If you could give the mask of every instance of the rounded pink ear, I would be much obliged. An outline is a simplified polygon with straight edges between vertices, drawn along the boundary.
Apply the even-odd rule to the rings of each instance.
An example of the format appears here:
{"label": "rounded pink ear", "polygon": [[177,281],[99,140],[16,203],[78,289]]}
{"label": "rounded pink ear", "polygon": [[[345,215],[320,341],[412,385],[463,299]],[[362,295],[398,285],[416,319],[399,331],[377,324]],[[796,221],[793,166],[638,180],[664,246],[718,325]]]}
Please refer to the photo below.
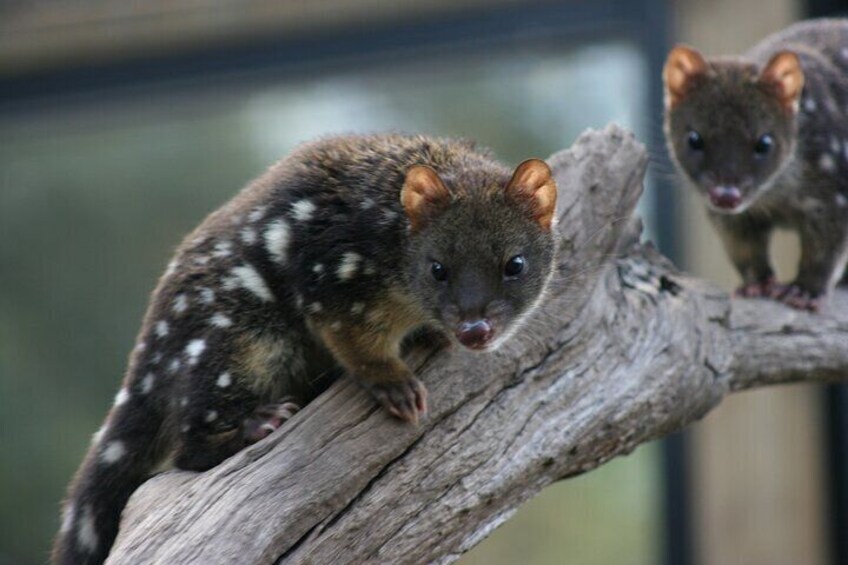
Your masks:
{"label": "rounded pink ear", "polygon": [[665,105],[667,109],[672,109],[681,102],[692,88],[693,80],[703,75],[707,69],[707,63],[703,56],[697,50],[681,44],[674,47],[668,55],[663,72],[663,78],[665,90]]}
{"label": "rounded pink ear", "polygon": [[545,162],[539,159],[529,159],[519,164],[505,189],[505,195],[528,212],[533,219],[545,230],[550,230],[553,220],[555,211],[557,194],[557,187],[549,167]]}
{"label": "rounded pink ear", "polygon": [[797,110],[797,106],[804,86],[804,75],[799,58],[793,51],[780,51],[771,58],[761,73],[760,78],[761,82],[770,86],[774,91],[780,103],[788,110],[793,111]]}
{"label": "rounded pink ear", "polygon": [[400,196],[402,205],[411,225],[412,231],[417,231],[425,227],[430,220],[450,205],[451,195],[434,169],[425,165],[414,165],[407,171]]}

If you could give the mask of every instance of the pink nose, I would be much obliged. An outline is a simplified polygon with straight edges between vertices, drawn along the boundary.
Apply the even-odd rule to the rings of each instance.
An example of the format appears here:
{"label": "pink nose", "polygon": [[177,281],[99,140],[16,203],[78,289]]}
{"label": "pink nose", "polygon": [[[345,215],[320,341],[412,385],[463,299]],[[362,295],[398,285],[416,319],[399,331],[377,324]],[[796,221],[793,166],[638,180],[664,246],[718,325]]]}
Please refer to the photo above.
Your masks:
{"label": "pink nose", "polygon": [[456,337],[462,345],[471,349],[482,349],[489,343],[494,333],[491,323],[486,319],[480,319],[462,322],[456,330]]}
{"label": "pink nose", "polygon": [[741,204],[742,196],[738,187],[734,186],[726,186],[720,185],[710,188],[708,193],[711,203],[716,207],[729,210],[733,210]]}

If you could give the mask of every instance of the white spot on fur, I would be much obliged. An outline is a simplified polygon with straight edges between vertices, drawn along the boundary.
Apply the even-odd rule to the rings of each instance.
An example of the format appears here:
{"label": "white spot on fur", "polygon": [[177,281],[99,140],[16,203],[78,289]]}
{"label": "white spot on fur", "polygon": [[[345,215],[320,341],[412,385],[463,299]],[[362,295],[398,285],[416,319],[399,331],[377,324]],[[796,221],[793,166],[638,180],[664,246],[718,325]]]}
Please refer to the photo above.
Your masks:
{"label": "white spot on fur", "polygon": [[315,314],[321,312],[323,308],[321,303],[319,302],[316,302],[312,303],[307,306],[307,310],[311,313]]}
{"label": "white spot on fur", "polygon": [[848,206],[848,197],[842,194],[837,194],[835,197],[835,201],[838,207],[844,207]]}
{"label": "white spot on fur", "polygon": [[337,275],[340,280],[349,280],[355,275],[362,257],[358,254],[354,252],[346,252],[342,257],[342,259],[336,271]]}
{"label": "white spot on fur", "polygon": [[360,208],[363,210],[367,210],[374,206],[375,204],[374,200],[370,198],[365,198],[360,204]]}
{"label": "white spot on fur", "polygon": [[231,270],[231,277],[224,281],[224,287],[228,289],[243,288],[251,292],[263,301],[274,301],[274,297],[261,275],[250,265],[243,265],[245,266],[236,267]]}
{"label": "white spot on fur", "polygon": [[210,324],[217,327],[222,328],[227,328],[233,325],[232,319],[225,315],[220,313],[215,313],[210,319]]}
{"label": "white spot on fur", "polygon": [[309,200],[304,199],[297,202],[292,205],[292,215],[295,220],[303,222],[309,221],[317,208],[315,204]]}
{"label": "white spot on fur", "polygon": [[847,59],[848,59],[848,47],[843,47],[840,51],[842,58]]}
{"label": "white spot on fur", "polygon": [[215,299],[215,294],[213,290],[207,287],[203,287],[199,289],[199,298],[200,302],[207,305],[213,303]]}
{"label": "white spot on fur", "polygon": [[287,260],[288,247],[290,243],[291,235],[289,224],[284,219],[279,219],[269,223],[264,234],[265,246],[267,251],[274,261],[282,264]]}
{"label": "white spot on fur", "polygon": [[214,421],[218,418],[218,414],[216,410],[211,410],[206,413],[205,418],[206,423],[210,423]]}
{"label": "white spot on fur", "polygon": [[820,157],[818,161],[818,166],[822,171],[830,173],[834,172],[836,168],[836,164],[835,160],[831,154],[827,153],[823,153]]}
{"label": "white spot on fur", "polygon": [[175,373],[180,370],[181,363],[179,359],[177,358],[173,358],[168,367],[168,371],[171,373]]}
{"label": "white spot on fur", "polygon": [[120,406],[126,403],[129,399],[130,395],[126,388],[121,388],[116,395],[114,399],[114,406]]}
{"label": "white spot on fur", "polygon": [[169,326],[167,322],[163,320],[159,320],[155,325],[154,331],[157,337],[162,338],[168,335],[169,331]]}
{"label": "white spot on fur", "polygon": [[302,309],[303,307],[304,299],[302,295],[300,294],[296,294],[295,297],[295,305],[297,309]]}
{"label": "white spot on fur", "polygon": [[136,352],[141,352],[145,350],[147,346],[148,345],[144,342],[139,342],[136,346],[135,348]]}
{"label": "white spot on fur", "polygon": [[267,209],[266,205],[254,209],[248,216],[248,221],[255,222],[261,219],[264,215]]}
{"label": "white spot on fur", "polygon": [[213,251],[212,255],[219,258],[223,258],[229,256],[232,252],[232,243],[229,241],[221,241],[216,244]]}
{"label": "white spot on fur", "polygon": [[175,313],[180,314],[186,311],[188,307],[188,298],[184,294],[180,294],[175,297],[174,302],[172,308]]}
{"label": "white spot on fur", "polygon": [[334,321],[330,326],[330,328],[334,331],[338,331],[342,329],[342,323],[339,321]]}
{"label": "white spot on fur", "polygon": [[216,382],[216,386],[220,388],[226,388],[230,386],[232,382],[232,378],[230,372],[223,372],[218,378]]}
{"label": "white spot on fur", "polygon": [[177,260],[173,258],[168,264],[164,273],[163,277],[167,278],[173,274],[176,270],[179,264]]}
{"label": "white spot on fur", "polygon": [[365,305],[363,302],[354,302],[352,305],[350,312],[356,315],[360,314],[364,311]]}
{"label": "white spot on fur", "polygon": [[68,503],[64,508],[62,514],[62,520],[60,530],[60,534],[65,534],[70,531],[74,521],[75,515],[75,505],[72,503]]}
{"label": "white spot on fur", "polygon": [[92,436],[92,443],[96,444],[100,443],[100,442],[105,435],[108,429],[108,425],[104,423]]}
{"label": "white spot on fur", "polygon": [[323,272],[324,270],[324,265],[320,263],[317,263],[313,265],[312,270],[314,273],[319,274]]}
{"label": "white spot on fur", "polygon": [[150,393],[153,387],[154,383],[155,377],[153,373],[147,373],[140,383],[140,394],[146,394]]}
{"label": "white spot on fur", "polygon": [[383,223],[390,224],[394,221],[397,216],[396,212],[392,210],[386,210],[383,214],[383,220],[382,218]]}
{"label": "white spot on fur", "polygon": [[188,357],[188,363],[191,365],[195,365],[198,361],[199,357],[206,348],[206,344],[205,340],[201,339],[196,339],[189,342],[185,349],[185,351]]}
{"label": "white spot on fur", "polygon": [[188,398],[186,397],[181,397],[180,401],[179,402],[180,407],[186,407],[188,404]]}
{"label": "white spot on fur", "polygon": [[189,424],[183,424],[181,427],[181,432],[186,433],[189,431],[190,431],[191,427]]}
{"label": "white spot on fur", "polygon": [[840,142],[838,138],[834,136],[831,136],[830,141],[830,146],[831,152],[835,154],[839,154],[841,151],[841,147]]}
{"label": "white spot on fur", "polygon": [[811,113],[815,111],[817,107],[816,101],[812,98],[811,97],[807,97],[804,101],[803,106],[804,104],[804,110]]}
{"label": "white spot on fur", "polygon": [[122,458],[126,453],[126,448],[123,442],[117,440],[107,443],[100,456],[101,461],[107,464],[113,464]]}
{"label": "white spot on fur", "polygon": [[240,234],[242,242],[247,245],[253,245],[257,239],[257,235],[256,230],[248,227],[241,230]]}
{"label": "white spot on fur", "polygon": [[162,361],[162,353],[160,352],[156,352],[151,359],[152,363],[157,364]]}
{"label": "white spot on fur", "polygon": [[79,546],[90,553],[97,549],[98,541],[98,535],[97,535],[91,506],[87,505],[83,508],[82,518],[77,533],[77,538]]}
{"label": "white spot on fur", "polygon": [[202,255],[193,258],[193,261],[196,265],[201,266],[207,265],[209,263],[210,259],[209,257]]}

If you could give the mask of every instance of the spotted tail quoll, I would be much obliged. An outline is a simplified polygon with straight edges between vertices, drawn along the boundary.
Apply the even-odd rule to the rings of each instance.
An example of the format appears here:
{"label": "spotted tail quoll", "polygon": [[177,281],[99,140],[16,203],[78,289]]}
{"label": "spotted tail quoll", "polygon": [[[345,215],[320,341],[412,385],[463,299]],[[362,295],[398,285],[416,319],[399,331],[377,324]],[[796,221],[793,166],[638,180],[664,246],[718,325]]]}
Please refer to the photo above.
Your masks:
{"label": "spotted tail quoll", "polygon": [[431,335],[431,343],[457,343],[474,350],[492,349],[510,337],[542,299],[553,272],[556,243],[552,231],[557,190],[548,165],[537,159],[525,160],[512,172],[469,141],[398,135],[335,137],[301,146],[253,182],[185,238],[154,291],[125,378],[112,407],[71,484],[53,554],[54,563],[80,565],[104,562],[117,533],[120,515],[131,493],[155,471],[170,467],[199,471],[209,469],[249,444],[265,437],[342,374],[357,380],[392,415],[413,423],[426,411],[426,390],[400,358],[401,345],[413,334]]}
{"label": "spotted tail quoll", "polygon": [[[672,49],[665,66],[665,132],[672,159],[694,187],[706,197],[709,215],[744,283],[736,293],[743,296],[771,296],[797,308],[815,310],[844,273],[848,256],[848,20],[813,20],[797,24],[767,38],[742,56],[705,59],[697,50],[681,45]],[[776,284],[768,253],[769,234],[776,226],[798,231],[801,242],[801,258],[796,279],[790,284]]]}

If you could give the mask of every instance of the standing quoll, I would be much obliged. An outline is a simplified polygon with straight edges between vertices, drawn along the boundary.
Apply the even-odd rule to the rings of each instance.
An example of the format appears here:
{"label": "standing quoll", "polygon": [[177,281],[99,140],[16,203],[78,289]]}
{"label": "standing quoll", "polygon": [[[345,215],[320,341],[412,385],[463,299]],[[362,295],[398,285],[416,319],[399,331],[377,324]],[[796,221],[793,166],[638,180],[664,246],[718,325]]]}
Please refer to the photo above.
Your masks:
{"label": "standing quoll", "polygon": [[300,147],[212,214],[181,244],[153,294],[124,381],[113,406],[71,485],[53,555],[54,563],[80,565],[104,562],[117,533],[120,515],[131,493],[156,470],[172,466],[192,470],[209,469],[250,443],[262,439],[344,372],[355,378],[393,415],[414,423],[426,409],[426,390],[399,357],[402,344],[410,335],[429,332],[432,343],[452,338],[470,349],[488,350],[503,342],[540,302],[553,272],[556,246],[552,231],[557,189],[548,166],[538,158],[525,161],[512,172],[469,142],[400,135],[334,137]]}
{"label": "standing quoll", "polygon": [[[815,20],[796,24],[762,41],[742,56],[705,59],[697,50],[677,45],[668,56],[664,71],[665,95],[665,133],[671,156],[690,183],[706,197],[709,215],[744,283],[736,294],[752,297],[769,295],[797,308],[815,310],[845,271],[848,254],[848,20]],[[776,284],[768,255],[769,236],[776,226],[798,230],[801,242],[801,259],[796,279],[788,285]]]}

